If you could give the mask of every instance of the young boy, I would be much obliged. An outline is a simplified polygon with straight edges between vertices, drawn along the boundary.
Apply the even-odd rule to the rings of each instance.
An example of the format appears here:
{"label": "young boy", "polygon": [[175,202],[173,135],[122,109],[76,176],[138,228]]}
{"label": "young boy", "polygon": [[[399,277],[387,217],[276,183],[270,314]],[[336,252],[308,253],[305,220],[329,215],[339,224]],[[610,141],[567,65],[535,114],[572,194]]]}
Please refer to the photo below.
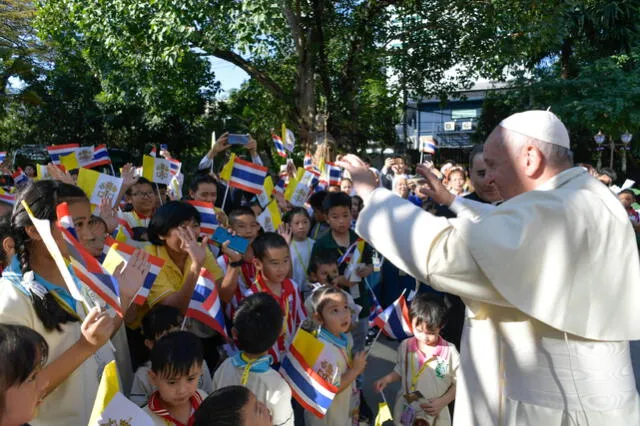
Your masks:
{"label": "young boy", "polygon": [[311,195],[308,202],[313,211],[313,225],[310,232],[309,237],[316,240],[325,235],[329,230],[329,226],[326,222],[326,216],[323,210],[323,202],[327,195],[327,191],[318,191]]}
{"label": "young boy", "polygon": [[208,394],[198,388],[198,378],[202,375],[203,355],[202,344],[196,336],[186,331],[176,331],[168,334],[156,342],[151,354],[151,367],[148,373],[150,382],[158,389],[151,396],[147,405],[143,409],[152,419],[155,426],[180,426],[193,424],[195,420],[194,414]]}
{"label": "young boy", "polygon": [[[156,342],[168,334],[179,330],[183,317],[177,308],[165,305],[157,305],[145,315],[142,321],[142,331],[145,338],[144,343],[149,350],[153,350]],[[137,369],[135,374],[131,391],[130,399],[139,406],[143,406],[147,403],[149,398],[157,389],[150,380],[149,373],[151,366],[151,361],[149,361]],[[205,360],[202,363],[202,373],[199,378],[198,384],[198,388],[204,390],[207,394],[213,391],[210,371]]]}
{"label": "young boy", "polygon": [[142,246],[148,241],[147,230],[151,217],[156,209],[157,195],[153,185],[150,181],[141,176],[125,193],[130,200],[133,208],[131,212],[121,212],[119,215],[119,225],[117,231],[116,239],[138,247]]}
{"label": "young boy", "polygon": [[[217,183],[209,174],[197,174],[194,178],[189,189],[189,195],[193,200],[207,202],[215,205],[217,198]],[[213,208],[219,223],[223,227],[228,228],[229,226],[228,218],[222,209],[214,206]]]}
{"label": "young boy", "polygon": [[269,351],[274,360],[274,365],[279,365],[298,327],[306,317],[299,289],[296,283],[288,278],[291,268],[291,263],[289,247],[284,238],[277,233],[267,232],[256,238],[252,245],[255,256],[254,262],[256,266],[257,274],[256,279],[249,290],[249,294],[265,293],[271,296],[279,303],[284,315],[284,324],[282,332],[275,343]]}
{"label": "young boy", "polygon": [[[218,257],[217,261],[225,276],[220,288],[220,297],[225,306],[225,313],[228,319],[232,320],[235,311],[241,302],[246,296],[256,276],[256,269],[253,261],[254,257],[254,253],[251,244],[257,236],[260,228],[254,212],[249,207],[241,207],[230,212],[229,217],[229,222],[230,228],[237,236],[248,239],[250,244],[242,260],[237,262],[230,262],[229,258],[225,255]],[[229,268],[231,269],[229,274],[226,273]]]}
{"label": "young boy", "polygon": [[282,331],[283,321],[283,313],[278,303],[270,296],[264,293],[259,293],[247,297],[241,304],[236,313],[233,323],[232,334],[237,343],[240,350],[232,357],[223,362],[214,375],[213,384],[216,390],[227,386],[240,385],[247,387],[255,394],[258,400],[266,405],[272,415],[272,425],[279,425],[294,426],[294,420],[290,387],[277,372],[270,367],[272,359],[267,353],[277,340]]}
{"label": "young boy", "polygon": [[[356,304],[351,294],[339,288],[337,281],[340,276],[338,265],[334,256],[331,252],[323,251],[318,253],[311,259],[308,272],[309,278],[309,282],[313,285],[321,286],[330,285],[340,289],[344,293],[348,303],[349,308],[352,313],[352,324],[356,324],[359,320],[359,314],[362,310],[362,307]],[[305,301],[305,310],[308,316],[312,317],[313,305],[311,295]]]}

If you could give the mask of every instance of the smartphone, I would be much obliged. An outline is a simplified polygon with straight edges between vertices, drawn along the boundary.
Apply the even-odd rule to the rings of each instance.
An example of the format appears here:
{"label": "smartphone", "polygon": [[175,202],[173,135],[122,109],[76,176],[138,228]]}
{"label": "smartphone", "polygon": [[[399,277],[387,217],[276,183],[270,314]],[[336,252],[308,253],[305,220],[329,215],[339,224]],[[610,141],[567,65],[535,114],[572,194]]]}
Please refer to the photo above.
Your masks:
{"label": "smartphone", "polygon": [[229,248],[239,253],[243,254],[247,251],[249,244],[249,240],[244,238],[233,235],[221,226],[219,226],[214,233],[212,237],[212,241],[222,244],[227,241],[230,241]]}
{"label": "smartphone", "polygon": [[244,145],[248,144],[249,140],[249,135],[247,134],[230,134],[229,133],[227,142],[231,145]]}
{"label": "smartphone", "polygon": [[166,144],[160,144],[160,150],[163,151],[168,151],[168,145]]}

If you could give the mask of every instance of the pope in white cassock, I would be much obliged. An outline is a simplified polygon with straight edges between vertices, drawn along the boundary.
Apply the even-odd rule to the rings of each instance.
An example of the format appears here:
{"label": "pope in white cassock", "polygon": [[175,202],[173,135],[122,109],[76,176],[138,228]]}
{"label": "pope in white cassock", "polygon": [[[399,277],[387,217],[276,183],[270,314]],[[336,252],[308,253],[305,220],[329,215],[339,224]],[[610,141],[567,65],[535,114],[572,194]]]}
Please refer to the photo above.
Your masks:
{"label": "pope in white cassock", "polygon": [[640,425],[640,400],[635,385],[628,340],[640,339],[640,263],[633,230],[623,207],[611,191],[581,168],[573,167],[567,129],[555,115],[546,111],[530,111],[509,116],[489,135],[484,148],[487,178],[495,184],[506,201],[497,207],[450,196],[424,167],[417,169],[427,180],[428,192],[438,201],[446,202],[458,215],[457,219],[437,218],[382,188],[375,189],[375,181],[363,162],[351,154],[338,163],[351,173],[356,189],[365,201],[355,230],[396,266],[439,290],[461,296],[468,308],[460,352],[461,358],[453,426],[492,425],[546,425]]}

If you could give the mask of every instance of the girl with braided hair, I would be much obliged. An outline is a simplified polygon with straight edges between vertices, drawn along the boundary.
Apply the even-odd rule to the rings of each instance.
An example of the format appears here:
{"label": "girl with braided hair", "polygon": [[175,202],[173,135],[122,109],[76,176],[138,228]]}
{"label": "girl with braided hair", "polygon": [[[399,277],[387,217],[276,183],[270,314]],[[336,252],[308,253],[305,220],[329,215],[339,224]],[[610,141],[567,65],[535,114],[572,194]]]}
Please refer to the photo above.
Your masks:
{"label": "girl with braided hair", "polygon": [[[43,425],[54,426],[87,424],[97,391],[101,367],[114,357],[111,351],[104,346],[121,322],[120,318],[111,316],[97,308],[88,310],[71,297],[66,284],[52,257],[22,204],[23,199],[37,218],[49,220],[53,225],[56,220],[56,205],[67,201],[79,238],[88,232],[88,222],[91,215],[89,202],[82,190],[74,186],[51,180],[43,180],[31,183],[18,195],[11,219],[16,253],[21,269],[13,268],[5,270],[0,281],[0,323],[21,325],[31,328],[43,336],[49,348],[49,360],[40,373],[43,383],[47,383],[44,392],[46,396],[35,419],[30,423],[34,426]],[[56,226],[52,225],[51,231],[62,254],[66,256],[67,250],[62,235]]]}

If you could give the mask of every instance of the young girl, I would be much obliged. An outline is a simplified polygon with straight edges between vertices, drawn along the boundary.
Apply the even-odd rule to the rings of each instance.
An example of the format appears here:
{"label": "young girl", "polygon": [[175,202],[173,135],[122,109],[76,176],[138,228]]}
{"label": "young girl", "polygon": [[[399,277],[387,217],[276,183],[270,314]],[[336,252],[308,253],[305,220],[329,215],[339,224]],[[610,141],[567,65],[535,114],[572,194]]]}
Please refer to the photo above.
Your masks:
{"label": "young girl", "polygon": [[0,366],[0,424],[4,426],[13,426],[22,425],[33,418],[44,394],[47,383],[39,373],[45,364],[48,356],[48,345],[41,335],[27,327],[19,325],[0,324]]}
{"label": "young girl", "polygon": [[195,414],[195,422],[192,426],[272,426],[272,417],[264,403],[258,401],[256,397],[251,390],[243,386],[228,386],[217,390],[208,396],[199,407]]}
{"label": "young girl", "polygon": [[[64,280],[48,250],[21,203],[23,199],[31,209],[36,218],[49,220],[53,224],[56,220],[56,207],[58,203],[67,202],[78,234],[87,233],[87,223],[91,215],[89,201],[80,188],[51,180],[42,180],[28,185],[18,196],[12,218],[16,251],[22,271],[5,270],[0,283],[0,323],[22,325],[30,328],[42,335],[49,347],[50,361],[40,372],[46,396],[32,425],[42,425],[55,426],[87,424],[98,388],[99,375],[105,364],[114,358],[109,348],[103,347],[121,321],[95,308],[87,312],[83,306],[72,298]],[[66,254],[67,250],[61,234],[56,226],[52,226],[51,231],[62,254]]]}
{"label": "young girl", "polygon": [[[321,419],[305,410],[305,426],[344,426],[351,425],[353,421],[358,419],[359,393],[355,386],[355,380],[364,370],[366,366],[366,352],[361,352],[352,356],[353,340],[348,332],[351,326],[351,315],[346,296],[339,290],[330,286],[325,286],[314,291],[311,296],[313,311],[313,320],[320,326],[316,337],[325,344],[329,353],[326,357],[337,361],[337,365],[327,368],[325,362],[318,362],[313,368],[320,376],[337,387],[338,391],[325,417]],[[337,367],[337,371],[333,368]]]}
{"label": "young girl", "polygon": [[398,348],[396,365],[394,371],[375,382],[374,387],[377,392],[381,392],[390,383],[401,380],[402,384],[396,399],[393,416],[396,426],[410,426],[418,424],[422,426],[451,426],[451,418],[447,406],[455,397],[455,377],[459,362],[459,355],[454,345],[444,340],[439,333],[445,323],[447,310],[440,297],[429,294],[420,294],[414,298],[411,304],[410,314],[414,336],[403,341]]}
{"label": "young girl", "polygon": [[309,214],[305,208],[297,207],[285,214],[284,222],[290,226],[292,233],[292,237],[290,245],[290,251],[292,262],[292,277],[294,282],[298,283],[304,300],[310,293],[310,286],[307,277],[311,254],[314,243],[314,240],[308,237],[311,226],[311,219]]}

